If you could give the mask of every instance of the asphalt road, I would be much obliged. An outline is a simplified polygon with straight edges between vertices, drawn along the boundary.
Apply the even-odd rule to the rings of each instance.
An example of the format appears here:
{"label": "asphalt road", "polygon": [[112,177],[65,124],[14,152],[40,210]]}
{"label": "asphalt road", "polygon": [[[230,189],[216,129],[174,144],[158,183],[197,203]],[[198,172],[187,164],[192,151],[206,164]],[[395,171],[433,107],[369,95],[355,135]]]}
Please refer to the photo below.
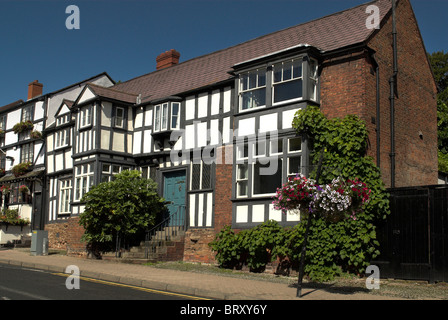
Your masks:
{"label": "asphalt road", "polygon": [[[78,278],[68,275],[60,274],[8,265],[4,264],[0,264],[0,300],[195,300],[196,297],[130,286],[92,279],[82,277]],[[74,288],[68,290],[67,285]]]}

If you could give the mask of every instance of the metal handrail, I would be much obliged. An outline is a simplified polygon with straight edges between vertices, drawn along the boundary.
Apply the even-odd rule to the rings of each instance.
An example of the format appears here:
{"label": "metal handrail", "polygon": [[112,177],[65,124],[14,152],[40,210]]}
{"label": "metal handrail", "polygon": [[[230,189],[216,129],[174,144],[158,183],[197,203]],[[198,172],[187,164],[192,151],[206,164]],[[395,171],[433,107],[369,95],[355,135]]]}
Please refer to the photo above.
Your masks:
{"label": "metal handrail", "polygon": [[[146,232],[145,239],[145,259],[148,259],[151,253],[155,253],[158,247],[161,243],[165,241],[169,241],[173,235],[179,231],[186,231],[186,220],[185,215],[181,215],[185,210],[185,205],[180,205],[182,206],[177,206],[177,210],[172,213],[166,218],[155,226]],[[174,221],[176,223],[174,225],[170,226],[170,222]],[[172,218],[178,215],[175,219]],[[167,227],[172,227],[171,230]]]}

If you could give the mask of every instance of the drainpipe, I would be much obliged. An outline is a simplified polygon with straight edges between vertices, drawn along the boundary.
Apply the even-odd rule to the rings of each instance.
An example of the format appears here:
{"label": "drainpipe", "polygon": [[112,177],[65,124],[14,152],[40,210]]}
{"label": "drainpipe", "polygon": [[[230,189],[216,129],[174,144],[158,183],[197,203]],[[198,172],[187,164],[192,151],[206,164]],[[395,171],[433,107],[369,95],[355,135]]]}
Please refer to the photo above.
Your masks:
{"label": "drainpipe", "polygon": [[391,164],[391,188],[395,188],[395,132],[394,128],[395,116],[394,118],[395,107],[396,85],[398,72],[397,53],[397,41],[396,18],[396,0],[392,0],[392,17],[393,29],[392,33],[393,37],[393,74],[389,80],[390,86],[390,118],[391,150],[390,154]]}
{"label": "drainpipe", "polygon": [[371,58],[374,63],[376,79],[376,117],[375,121],[376,127],[376,159],[377,167],[380,168],[381,161],[380,156],[380,147],[381,139],[380,126],[381,120],[380,122],[381,117],[380,112],[380,84],[379,65],[377,61],[376,60],[375,55],[376,54],[372,53]]}

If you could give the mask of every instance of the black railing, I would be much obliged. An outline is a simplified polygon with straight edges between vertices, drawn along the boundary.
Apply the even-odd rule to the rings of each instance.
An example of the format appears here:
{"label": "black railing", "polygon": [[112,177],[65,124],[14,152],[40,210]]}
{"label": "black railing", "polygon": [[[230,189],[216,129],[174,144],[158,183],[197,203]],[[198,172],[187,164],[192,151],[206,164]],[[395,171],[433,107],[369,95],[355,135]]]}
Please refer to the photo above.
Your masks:
{"label": "black railing", "polygon": [[145,259],[149,259],[151,255],[157,253],[157,248],[162,247],[166,243],[173,240],[177,236],[181,236],[186,229],[186,223],[185,206],[168,205],[170,215],[158,224],[151,229],[146,232],[145,239]]}

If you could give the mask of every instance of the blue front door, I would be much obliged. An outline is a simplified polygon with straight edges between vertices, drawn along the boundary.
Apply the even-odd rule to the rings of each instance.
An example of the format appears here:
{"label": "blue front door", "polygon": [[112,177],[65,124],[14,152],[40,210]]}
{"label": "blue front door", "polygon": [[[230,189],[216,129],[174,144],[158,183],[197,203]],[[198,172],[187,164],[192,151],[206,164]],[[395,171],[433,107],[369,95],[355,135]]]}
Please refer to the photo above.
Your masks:
{"label": "blue front door", "polygon": [[186,188],[186,174],[184,170],[180,171],[168,172],[164,174],[164,194],[163,196],[167,202],[171,203],[167,205],[171,217],[170,222],[170,226],[181,226],[185,225],[185,210]]}

